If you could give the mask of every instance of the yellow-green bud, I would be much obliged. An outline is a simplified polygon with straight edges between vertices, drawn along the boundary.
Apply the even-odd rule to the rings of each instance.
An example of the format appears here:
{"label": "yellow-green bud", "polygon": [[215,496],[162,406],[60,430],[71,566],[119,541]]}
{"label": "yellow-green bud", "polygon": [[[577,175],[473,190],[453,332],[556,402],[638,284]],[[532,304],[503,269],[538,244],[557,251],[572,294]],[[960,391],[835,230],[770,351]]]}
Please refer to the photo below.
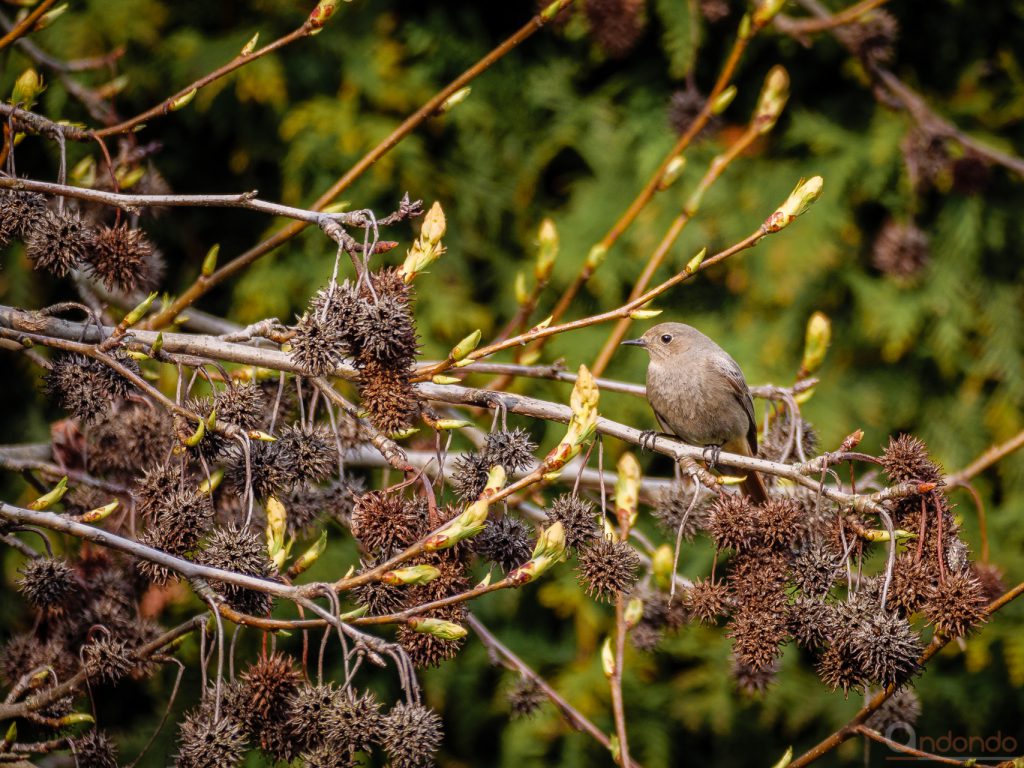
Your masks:
{"label": "yellow-green bud", "polygon": [[27,110],[34,104],[36,99],[45,89],[45,83],[41,75],[36,72],[32,67],[22,73],[16,81],[12,91],[11,104],[20,105]]}
{"label": "yellow-green bud", "polygon": [[164,339],[162,332],[158,332],[157,336],[155,340],[151,346],[150,353],[151,357],[156,357],[161,351],[164,344]]}
{"label": "yellow-green bud", "polygon": [[[642,472],[639,464],[632,453],[626,452],[620,458],[617,464],[618,477],[615,488],[615,497],[616,515],[620,522],[620,526],[629,527],[635,524],[639,499],[639,492]],[[627,531],[623,531],[624,536]]]}
{"label": "yellow-green bud", "polygon": [[143,319],[150,309],[159,294],[156,292],[152,292],[139,304],[124,317],[121,322],[121,327],[128,328],[133,326]]}
{"label": "yellow-green bud", "polygon": [[5,747],[16,742],[18,731],[16,722],[12,722],[6,732],[3,742]]}
{"label": "yellow-green bud", "polygon": [[415,632],[427,634],[446,640],[456,640],[465,637],[468,633],[466,629],[460,625],[446,620],[428,617],[415,617],[409,620],[408,625]]}
{"label": "yellow-green bud", "polygon": [[353,619],[363,617],[368,611],[368,606],[360,606],[339,616],[340,621],[350,621]]}
{"label": "yellow-green bud", "polygon": [[174,100],[168,107],[169,111],[177,111],[185,107],[192,102],[196,95],[198,90],[196,87]]}
{"label": "yellow-green bud", "polygon": [[184,440],[185,445],[189,447],[194,447],[200,443],[205,436],[206,428],[205,422],[203,419],[199,419],[195,430],[193,434]]}
{"label": "yellow-green bud", "polygon": [[39,511],[47,509],[61,500],[68,490],[67,477],[63,476],[54,487],[52,490],[34,500],[27,505],[28,509]]}
{"label": "yellow-green bud", "polygon": [[255,49],[259,39],[260,33],[256,32],[247,42],[240,51],[240,56],[249,56]]}
{"label": "yellow-green bud", "polygon": [[438,374],[432,377],[431,381],[436,384],[441,385],[449,385],[461,383],[461,378],[451,376],[443,375]]}
{"label": "yellow-green bud", "polygon": [[777,65],[770,70],[766,78],[755,111],[753,121],[758,133],[763,135],[773,128],[783,110],[788,99],[789,91],[789,75],[783,67]]}
{"label": "yellow-green bud", "polygon": [[138,166],[122,173],[117,173],[118,182],[120,187],[125,190],[130,189],[136,185],[145,175],[148,170],[145,166]]}
{"label": "yellow-green bud", "polygon": [[551,219],[547,218],[541,222],[538,238],[539,247],[535,267],[535,276],[538,281],[543,282],[549,280],[559,249],[559,236],[554,223]]}
{"label": "yellow-green bud", "polygon": [[496,465],[490,469],[485,487],[476,501],[469,505],[465,511],[450,521],[434,534],[428,538],[424,544],[425,551],[429,552],[449,548],[464,539],[476,535],[485,527],[491,500],[498,490],[504,485],[506,477],[503,467]]}
{"label": "yellow-green bud", "polygon": [[652,571],[657,585],[663,589],[669,589],[672,583],[674,568],[674,555],[672,547],[667,544],[663,544],[655,550],[652,556]]}
{"label": "yellow-green bud", "polygon": [[84,523],[90,524],[99,522],[106,518],[116,510],[119,505],[119,501],[115,500],[105,505],[92,509],[82,514],[80,521]]}
{"label": "yellow-green bud", "polygon": [[326,549],[327,541],[327,533],[325,529],[321,533],[316,542],[304,551],[293,563],[289,569],[288,573],[290,577],[294,578],[309,569],[316,562]]}
{"label": "yellow-green bud", "polygon": [[818,369],[824,360],[831,338],[831,324],[829,318],[821,312],[814,312],[809,320],[806,329],[804,351],[800,370],[799,379],[805,378]]}
{"label": "yellow-green bud", "polygon": [[715,115],[719,115],[723,113],[733,101],[738,91],[736,85],[730,85],[717,96],[711,106],[711,114]]}
{"label": "yellow-green bud", "polygon": [[201,272],[202,276],[207,277],[213,274],[216,269],[219,255],[220,243],[213,245],[208,251],[202,263]]}
{"label": "yellow-green bud", "polygon": [[214,431],[216,427],[217,423],[217,417],[216,410],[214,407],[205,419],[206,426],[208,431]]}
{"label": "yellow-green bud", "polygon": [[540,18],[546,22],[555,16],[565,5],[565,0],[554,0],[541,11]]}
{"label": "yellow-green bud", "polygon": [[439,242],[446,232],[446,218],[440,203],[435,201],[425,216],[421,229],[420,236],[427,244],[435,244]]}
{"label": "yellow-green bud", "polygon": [[769,23],[782,9],[785,4],[786,0],[760,0],[757,3],[752,15],[752,19],[755,26],[762,27]]}
{"label": "yellow-green bud", "polygon": [[40,31],[52,25],[56,20],[68,10],[68,4],[65,3],[44,13],[36,22],[32,31]]}
{"label": "yellow-green bud", "polygon": [[541,533],[536,544],[530,561],[510,572],[507,577],[512,584],[520,586],[534,580],[550,567],[560,561],[565,556],[565,535],[564,528],[561,522],[555,522]]}
{"label": "yellow-green bud", "polygon": [[266,432],[253,429],[246,432],[247,435],[250,439],[257,440],[264,442],[273,442],[277,440],[277,438]]}
{"label": "yellow-green bud", "polygon": [[602,644],[601,653],[602,670],[607,679],[615,676],[616,666],[616,661],[611,638],[607,636]]}
{"label": "yellow-green bud", "polygon": [[341,0],[321,0],[319,2],[308,18],[308,23],[314,30],[318,30],[322,28],[338,9]]}
{"label": "yellow-green bud", "polygon": [[574,456],[579,453],[582,445],[595,432],[598,416],[597,407],[599,399],[599,390],[593,377],[586,365],[581,365],[570,398],[570,406],[573,414],[570,420],[566,434],[560,443],[551,450],[545,459],[545,464],[551,469],[559,469]]}
{"label": "yellow-green bud", "polygon": [[[891,539],[889,532],[883,529],[868,529],[861,534],[864,539],[874,542],[889,542]],[[916,538],[918,535],[902,529],[895,529],[894,532],[897,541],[903,541],[909,539]]]}
{"label": "yellow-green bud", "polygon": [[456,91],[443,102],[438,111],[442,113],[446,113],[463,102],[470,94],[472,90],[471,86],[466,86]]}
{"label": "yellow-green bud", "polygon": [[793,756],[793,748],[791,745],[781,758],[774,764],[772,768],[787,768],[791,764]]}
{"label": "yellow-green bud", "polygon": [[645,320],[654,318],[663,313],[662,310],[646,309],[637,309],[630,312],[629,317],[635,320]]}
{"label": "yellow-green bud", "polygon": [[466,356],[476,349],[480,342],[482,337],[482,331],[477,329],[462,340],[452,349],[449,356],[452,360],[459,361],[463,360]]}
{"label": "yellow-green bud", "polygon": [[693,257],[690,259],[685,268],[686,274],[694,274],[699,268],[707,254],[707,248],[705,247]]}
{"label": "yellow-green bud", "polygon": [[431,582],[440,575],[439,569],[430,565],[417,565],[388,571],[381,575],[381,582],[392,585],[422,585]]}
{"label": "yellow-green bud", "polygon": [[472,422],[466,420],[454,419],[441,419],[432,423],[432,425],[435,429],[442,430],[452,430],[464,428],[472,425]]}
{"label": "yellow-green bud", "polygon": [[643,601],[639,598],[634,597],[629,600],[624,612],[624,619],[628,628],[633,628],[640,622],[643,617]]}
{"label": "yellow-green bud", "polygon": [[686,162],[685,156],[681,155],[675,155],[669,162],[657,185],[659,190],[666,190],[679,178],[685,168]]}
{"label": "yellow-green bud", "polygon": [[85,713],[72,713],[59,719],[57,723],[61,726],[69,726],[81,724],[93,724],[95,721],[91,714]]}
{"label": "yellow-green bud", "polygon": [[607,255],[608,248],[604,245],[599,243],[591,247],[586,257],[585,264],[586,268],[592,271],[597,269],[604,261]]}
{"label": "yellow-green bud", "polygon": [[266,537],[268,554],[279,568],[283,563],[285,549],[284,542],[287,523],[287,511],[283,503],[275,497],[271,496],[267,501],[265,510],[266,518]]}
{"label": "yellow-green bud", "polygon": [[820,197],[823,186],[823,180],[820,175],[807,180],[801,179],[783,205],[770,215],[763,225],[763,230],[767,233],[776,233],[785,228],[801,215]]}
{"label": "yellow-green bud", "polygon": [[518,305],[523,306],[527,304],[530,300],[530,293],[527,287],[525,273],[521,271],[517,271],[514,281],[514,294]]}

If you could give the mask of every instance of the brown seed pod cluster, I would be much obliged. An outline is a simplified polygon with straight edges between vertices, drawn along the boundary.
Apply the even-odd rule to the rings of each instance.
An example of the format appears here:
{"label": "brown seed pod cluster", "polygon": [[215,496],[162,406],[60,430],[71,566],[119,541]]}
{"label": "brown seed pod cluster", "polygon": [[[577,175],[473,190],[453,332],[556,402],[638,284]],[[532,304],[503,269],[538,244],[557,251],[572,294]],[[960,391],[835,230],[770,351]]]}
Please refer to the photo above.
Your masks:
{"label": "brown seed pod cluster", "polygon": [[501,430],[488,434],[483,449],[462,454],[453,462],[452,486],[458,496],[464,501],[474,501],[485,488],[490,467],[501,465],[505,469],[507,476],[530,467],[535,463],[534,451],[538,447],[525,429],[515,428],[511,430]]}
{"label": "brown seed pod cluster", "polygon": [[588,24],[591,37],[610,58],[624,58],[633,50],[641,38],[646,26],[645,7],[644,0],[587,0],[583,7]]}

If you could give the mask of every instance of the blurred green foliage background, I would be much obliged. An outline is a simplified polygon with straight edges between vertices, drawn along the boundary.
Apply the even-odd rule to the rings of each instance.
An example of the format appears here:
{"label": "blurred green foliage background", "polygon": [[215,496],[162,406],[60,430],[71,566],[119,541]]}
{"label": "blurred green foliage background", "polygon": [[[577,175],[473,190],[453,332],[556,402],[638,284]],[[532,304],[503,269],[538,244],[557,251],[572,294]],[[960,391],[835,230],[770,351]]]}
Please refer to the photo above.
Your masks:
{"label": "blurred green foliage background", "polygon": [[[571,318],[617,306],[706,166],[746,124],[767,70],[780,62],[793,80],[789,105],[775,130],[734,163],[710,192],[659,274],[664,278],[706,245],[713,254],[754,230],[803,176],[823,175],[826,192],[809,213],[785,231],[663,297],[656,306],[712,335],[741,363],[751,383],[789,384],[799,364],[804,324],[815,309],[832,317],[834,343],[806,412],[828,450],[856,428],[865,429],[864,450],[877,453],[893,432],[914,431],[950,470],[1024,428],[1024,220],[1022,179],[997,166],[966,187],[942,168],[931,184],[915,187],[908,173],[905,143],[913,121],[876,101],[863,68],[827,33],[807,47],[771,28],[754,40],[737,76],[738,95],[717,128],[689,150],[683,178],[646,208],[578,298]],[[491,336],[515,312],[514,275],[531,267],[540,220],[551,216],[561,236],[560,257],[535,319],[544,317],[589,250],[628,205],[676,139],[667,118],[670,96],[691,78],[704,93],[713,82],[739,22],[741,3],[715,24],[700,15],[697,1],[649,0],[641,39],[622,59],[606,56],[580,18],[532,37],[474,82],[468,99],[449,113],[430,120],[377,163],[343,196],[354,207],[390,211],[403,193],[443,205],[448,217],[447,255],[418,281],[417,314],[426,357],[440,356],[475,327]],[[306,206],[431,95],[514,31],[535,11],[532,1],[489,3],[377,1],[346,3],[326,29],[203,89],[188,108],[149,124],[138,138],[164,144],[154,162],[176,192],[258,191],[262,198]],[[646,766],[771,764],[788,746],[807,747],[844,722],[860,703],[826,691],[797,649],[788,649],[778,684],[757,700],[738,694],[728,673],[728,643],[722,631],[693,626],[667,641],[656,655],[628,654],[626,696],[634,756]],[[127,48],[115,69],[128,80],[115,105],[124,116],[141,111],[235,55],[256,30],[264,43],[300,24],[313,3],[287,0],[214,3],[191,0],[73,0],[66,14],[32,39],[53,55],[69,59]],[[897,0],[887,5],[901,27],[891,68],[970,135],[1006,150],[1024,150],[1024,2]],[[448,736],[440,758],[442,765],[581,766],[610,763],[593,741],[570,730],[548,706],[533,718],[509,723],[504,693],[510,682],[472,637],[459,659],[423,675],[429,702],[443,712]],[[595,651],[611,623],[611,611],[586,599],[565,567],[537,586],[480,600],[475,609],[494,631],[602,728],[612,729],[607,689]],[[959,648],[954,644],[935,660],[916,686],[925,705],[917,734],[1013,735],[1024,745],[1024,609],[1016,604]],[[272,315],[289,322],[329,276],[334,254],[321,232],[309,231],[202,300],[200,307],[244,324]],[[165,289],[173,293],[193,281],[207,248],[220,242],[223,262],[282,225],[247,211],[177,209],[144,223],[168,259]],[[1016,454],[976,482],[988,514],[992,560],[1005,568],[1008,585],[1024,578],[1024,455]],[[8,372],[0,441],[46,440],[48,421],[59,415],[38,391],[38,373],[22,359]],[[143,744],[163,708],[170,676],[160,684],[99,697],[99,721],[124,737],[125,755]],[[73,285],[31,271],[16,247],[4,256],[0,293],[3,303],[37,307],[73,295]],[[928,235],[928,261],[904,279],[881,270],[871,254],[888,220],[915,224]],[[546,348],[544,360],[564,359],[570,368],[593,360],[609,329],[598,326],[560,337]],[[45,180],[56,177],[56,147],[31,136],[18,148],[18,172]],[[79,103],[44,69],[49,86],[37,108],[50,117],[92,122]],[[647,429],[653,425],[644,402],[606,394],[602,413]],[[617,355],[606,375],[642,381],[642,355]],[[15,47],[3,53],[0,94],[29,63]],[[707,573],[710,548],[696,545],[683,551],[683,569],[690,575]],[[963,491],[953,495],[976,553],[979,543],[975,509]],[[516,386],[561,402],[569,396],[565,385],[530,382]],[[340,545],[312,576],[343,570],[354,554]],[[862,747],[851,742],[824,763],[858,765]],[[387,261],[397,262],[416,229],[404,225],[382,236],[403,242]],[[162,765],[173,748],[165,731],[145,764]],[[5,597],[0,616],[9,627],[25,620]],[[96,87],[114,72],[73,76]],[[97,149],[70,145],[70,165]],[[193,669],[181,698],[196,695]],[[657,475],[671,471],[665,463],[648,459]],[[7,477],[8,497],[23,486]],[[885,764],[877,745],[869,759]]]}

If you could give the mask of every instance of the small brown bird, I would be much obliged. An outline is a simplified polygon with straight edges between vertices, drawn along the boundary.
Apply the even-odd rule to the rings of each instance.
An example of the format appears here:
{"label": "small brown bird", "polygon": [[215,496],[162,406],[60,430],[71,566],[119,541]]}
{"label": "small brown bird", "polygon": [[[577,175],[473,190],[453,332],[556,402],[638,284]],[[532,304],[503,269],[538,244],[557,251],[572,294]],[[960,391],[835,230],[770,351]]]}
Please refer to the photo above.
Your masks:
{"label": "small brown bird", "polygon": [[[757,452],[757,428],[752,398],[742,372],[733,358],[714,341],[696,329],[681,323],[661,323],[649,329],[638,339],[623,341],[622,344],[643,346],[651,356],[647,372],[647,397],[662,430],[692,445],[705,447],[711,453],[709,463],[712,467],[722,450],[746,456],[755,456]],[[758,504],[767,500],[768,494],[759,473],[749,471],[741,486]]]}

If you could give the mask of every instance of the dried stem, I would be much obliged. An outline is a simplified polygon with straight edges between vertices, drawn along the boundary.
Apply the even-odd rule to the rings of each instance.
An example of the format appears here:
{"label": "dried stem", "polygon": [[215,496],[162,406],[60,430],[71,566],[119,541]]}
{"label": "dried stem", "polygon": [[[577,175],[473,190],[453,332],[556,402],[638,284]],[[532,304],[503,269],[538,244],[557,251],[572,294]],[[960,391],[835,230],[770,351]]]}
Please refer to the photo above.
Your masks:
{"label": "dried stem", "polygon": [[26,34],[28,34],[39,19],[55,4],[56,0],[42,0],[36,8],[35,8],[19,22],[13,26],[11,30],[0,39],[0,52]]}

